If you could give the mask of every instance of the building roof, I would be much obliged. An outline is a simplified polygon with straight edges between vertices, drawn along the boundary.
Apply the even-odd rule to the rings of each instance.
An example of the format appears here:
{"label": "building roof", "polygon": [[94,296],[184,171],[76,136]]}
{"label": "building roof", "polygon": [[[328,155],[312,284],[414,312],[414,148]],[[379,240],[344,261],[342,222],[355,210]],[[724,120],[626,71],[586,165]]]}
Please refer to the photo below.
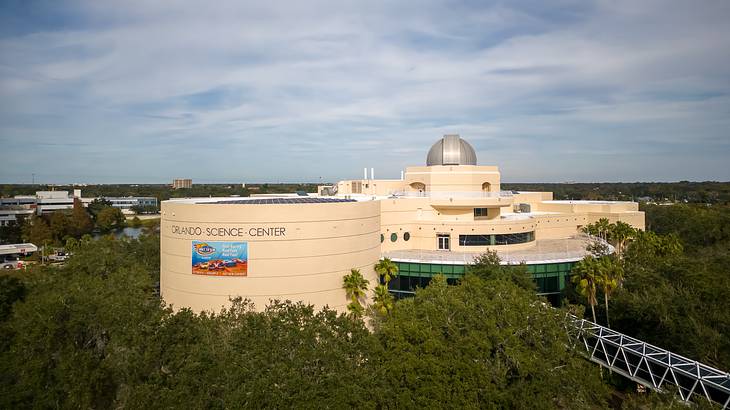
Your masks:
{"label": "building roof", "polygon": [[477,159],[476,154],[472,146],[458,135],[446,135],[434,144],[429,151],[427,157],[427,166],[442,165],[477,165]]}
{"label": "building roof", "polygon": [[226,200],[222,200],[214,202],[205,202],[203,203],[224,204],[244,204],[246,205],[261,204],[267,205],[272,204],[288,204],[329,203],[358,202],[353,199],[333,198],[313,197],[281,197],[277,198],[262,198],[248,199]]}
{"label": "building roof", "polygon": [[29,243],[21,243],[19,244],[0,245],[0,255],[7,255],[27,253],[34,252],[38,250],[35,244]]}
{"label": "building roof", "polygon": [[[517,264],[524,263],[528,265],[538,264],[575,262],[580,260],[591,253],[586,249],[593,239],[585,235],[576,235],[570,238],[556,239],[543,239],[534,241],[532,246],[522,249],[507,249],[495,246],[489,248],[496,251],[503,265]],[[474,259],[484,253],[483,251],[473,252],[455,252],[440,250],[405,249],[383,252],[383,256],[399,262],[426,263],[464,265],[473,263]],[[613,247],[608,245],[610,253],[614,251]]]}

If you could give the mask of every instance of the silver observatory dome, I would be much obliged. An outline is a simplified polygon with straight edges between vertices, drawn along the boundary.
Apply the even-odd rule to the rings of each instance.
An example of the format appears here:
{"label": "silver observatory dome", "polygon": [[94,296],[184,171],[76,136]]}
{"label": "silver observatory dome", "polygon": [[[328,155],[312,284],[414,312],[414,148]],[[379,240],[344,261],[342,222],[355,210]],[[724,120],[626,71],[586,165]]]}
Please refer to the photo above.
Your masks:
{"label": "silver observatory dome", "polygon": [[429,151],[427,157],[427,166],[442,165],[477,165],[477,159],[476,154],[472,146],[458,135],[446,135],[434,144]]}

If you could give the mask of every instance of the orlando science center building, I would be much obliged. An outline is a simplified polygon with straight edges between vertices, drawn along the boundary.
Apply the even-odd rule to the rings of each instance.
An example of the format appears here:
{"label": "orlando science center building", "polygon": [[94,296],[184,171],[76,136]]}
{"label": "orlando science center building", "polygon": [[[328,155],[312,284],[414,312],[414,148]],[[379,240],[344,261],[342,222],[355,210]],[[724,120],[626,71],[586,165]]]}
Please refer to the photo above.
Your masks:
{"label": "orlando science center building", "polygon": [[581,234],[581,228],[602,218],[626,223],[644,230],[644,216],[635,202],[554,200],[550,192],[501,191],[499,167],[477,165],[476,154],[471,145],[457,135],[446,135],[435,143],[428,152],[425,166],[407,167],[399,180],[375,180],[365,169],[363,179],[342,181],[330,186],[320,186],[316,194],[267,195],[239,198],[191,198],[163,201],[161,224],[161,296],[175,308],[188,307],[195,311],[218,311],[236,297],[249,298],[260,311],[273,299],[301,301],[319,308],[327,306],[344,312],[348,303],[342,281],[352,268],[359,269],[373,288],[378,280],[373,267],[381,258],[388,257],[399,266],[399,276],[390,282],[390,290],[397,297],[408,296],[417,288],[426,286],[434,275],[443,274],[452,283],[463,275],[468,264],[487,250],[495,250],[504,264],[525,264],[537,284],[539,293],[555,299],[568,281],[572,266],[586,255],[587,237]]}

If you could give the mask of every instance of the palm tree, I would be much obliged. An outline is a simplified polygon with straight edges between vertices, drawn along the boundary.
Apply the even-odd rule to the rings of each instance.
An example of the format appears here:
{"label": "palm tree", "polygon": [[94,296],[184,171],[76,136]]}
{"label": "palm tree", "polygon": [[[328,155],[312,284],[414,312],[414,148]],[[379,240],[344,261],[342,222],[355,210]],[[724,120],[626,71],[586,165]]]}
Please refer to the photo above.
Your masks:
{"label": "palm tree", "polygon": [[616,254],[620,261],[622,258],[623,252],[628,241],[636,236],[636,230],[630,225],[626,223],[621,221],[617,221],[616,223],[610,225],[610,230],[609,235],[611,240],[616,248]]}
{"label": "palm tree", "polygon": [[377,285],[374,290],[373,303],[373,307],[376,311],[382,315],[386,315],[391,312],[394,306],[394,301],[392,296],[385,285]]}
{"label": "palm tree", "polygon": [[608,240],[608,234],[611,229],[611,224],[607,218],[600,218],[595,224],[595,229],[598,237],[606,241]]}
{"label": "palm tree", "polygon": [[622,285],[624,271],[621,263],[608,256],[604,256],[598,260],[599,268],[599,273],[598,282],[602,289],[604,294],[604,298],[606,313],[606,322],[608,327],[610,327],[609,312],[609,299],[614,291]]}
{"label": "palm tree", "polygon": [[350,274],[343,276],[343,288],[345,289],[347,297],[351,299],[351,303],[347,307],[350,312],[359,317],[362,313],[363,309],[360,301],[365,297],[369,282],[368,280],[364,278],[359,270],[352,268]]}
{"label": "palm tree", "polygon": [[592,315],[594,323],[597,323],[596,319],[595,308],[597,301],[596,292],[597,294],[597,286],[600,279],[600,272],[601,266],[597,259],[591,256],[587,256],[575,265],[571,271],[573,273],[571,280],[576,286],[576,290],[587,299],[592,311]]}
{"label": "palm tree", "polygon": [[586,225],[581,229],[583,233],[584,233],[591,236],[597,236],[597,229],[594,224],[589,224],[587,225]]}
{"label": "palm tree", "polygon": [[357,301],[350,302],[347,306],[348,311],[356,318],[358,318],[362,317],[365,312],[365,310],[363,306]]}
{"label": "palm tree", "polygon": [[380,277],[381,283],[385,285],[386,290],[389,282],[394,278],[398,276],[399,269],[397,265],[388,258],[384,258],[377,263],[374,268]]}

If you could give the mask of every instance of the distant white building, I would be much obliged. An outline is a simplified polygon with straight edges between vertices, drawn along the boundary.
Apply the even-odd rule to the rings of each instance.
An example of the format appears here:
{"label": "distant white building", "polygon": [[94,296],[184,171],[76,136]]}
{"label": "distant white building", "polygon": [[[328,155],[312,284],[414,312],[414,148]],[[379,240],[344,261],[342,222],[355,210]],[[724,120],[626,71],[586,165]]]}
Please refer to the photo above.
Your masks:
{"label": "distant white building", "polygon": [[0,206],[0,227],[5,226],[11,225],[19,219],[32,216],[35,212],[35,210],[30,208],[17,207],[7,206]]}
{"label": "distant white building", "polygon": [[36,206],[37,214],[40,215],[50,213],[59,210],[66,210],[73,209],[74,199],[79,199],[85,207],[94,199],[88,198],[81,198],[81,190],[74,190],[74,194],[70,195],[68,191],[40,191],[36,192]]}
{"label": "distant white building", "polygon": [[156,197],[133,197],[106,197],[102,198],[112,203],[113,207],[121,209],[124,212],[133,212],[132,209],[134,207],[157,207],[158,202]]}
{"label": "distant white building", "polygon": [[[82,204],[85,207],[96,198],[81,198],[81,189],[75,189],[71,195],[68,191],[37,191],[35,195],[16,196],[11,198],[0,198],[0,226],[6,226],[18,221],[24,217],[29,217],[35,214],[40,215],[52,213],[61,210],[69,210],[73,209],[74,201],[78,199]],[[120,209],[124,212],[132,212],[131,208],[137,206],[145,207],[158,205],[158,200],[154,197],[101,197],[110,202],[112,206]]]}
{"label": "distant white building", "polygon": [[0,226],[7,226],[12,224],[24,217],[30,217],[36,212],[37,196],[17,196],[12,198],[0,198]]}

